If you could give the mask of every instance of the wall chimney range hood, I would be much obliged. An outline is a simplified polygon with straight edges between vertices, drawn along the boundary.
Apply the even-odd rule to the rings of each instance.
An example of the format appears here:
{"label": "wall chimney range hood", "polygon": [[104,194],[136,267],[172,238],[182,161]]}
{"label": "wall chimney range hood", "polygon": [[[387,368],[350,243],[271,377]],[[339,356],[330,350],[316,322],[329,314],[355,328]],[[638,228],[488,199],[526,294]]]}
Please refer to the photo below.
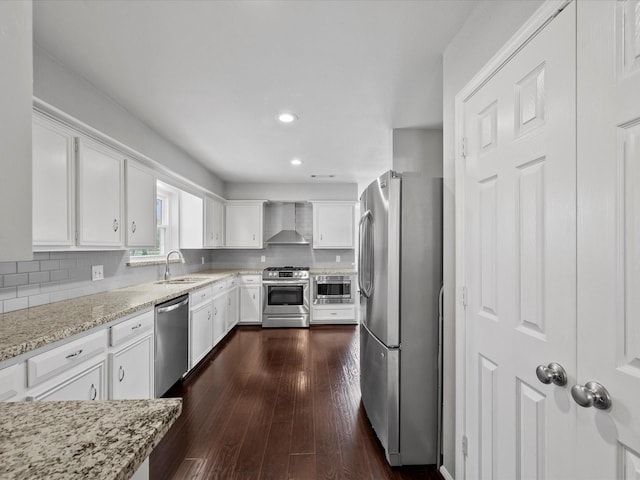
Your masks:
{"label": "wall chimney range hood", "polygon": [[[285,244],[294,245],[309,245],[309,240],[301,233],[297,227],[296,203],[292,202],[287,202],[283,203],[273,203],[267,204],[265,212],[267,226],[276,233],[268,238],[265,243],[269,245],[281,245]],[[305,208],[304,204],[298,203],[299,208]]]}

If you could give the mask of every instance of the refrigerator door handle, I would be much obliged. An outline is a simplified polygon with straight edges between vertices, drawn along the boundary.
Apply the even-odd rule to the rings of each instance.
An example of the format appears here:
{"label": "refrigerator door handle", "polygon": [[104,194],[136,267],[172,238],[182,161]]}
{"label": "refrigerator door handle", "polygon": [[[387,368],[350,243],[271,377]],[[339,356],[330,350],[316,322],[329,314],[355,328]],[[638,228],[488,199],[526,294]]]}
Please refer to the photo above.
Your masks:
{"label": "refrigerator door handle", "polygon": [[373,290],[373,237],[371,232],[373,219],[371,210],[367,210],[360,220],[360,244],[358,272],[358,277],[359,287],[362,295],[369,298]]}

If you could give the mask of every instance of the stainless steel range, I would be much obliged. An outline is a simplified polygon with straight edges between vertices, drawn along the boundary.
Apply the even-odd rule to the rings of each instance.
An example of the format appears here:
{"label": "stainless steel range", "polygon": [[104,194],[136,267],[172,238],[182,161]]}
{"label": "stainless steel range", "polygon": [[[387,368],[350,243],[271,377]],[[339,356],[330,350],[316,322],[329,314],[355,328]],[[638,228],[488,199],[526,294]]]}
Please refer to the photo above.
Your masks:
{"label": "stainless steel range", "polygon": [[309,267],[300,267],[286,266],[284,267],[269,267],[263,271],[263,309],[262,326],[266,328],[293,327],[309,327],[310,295]]}

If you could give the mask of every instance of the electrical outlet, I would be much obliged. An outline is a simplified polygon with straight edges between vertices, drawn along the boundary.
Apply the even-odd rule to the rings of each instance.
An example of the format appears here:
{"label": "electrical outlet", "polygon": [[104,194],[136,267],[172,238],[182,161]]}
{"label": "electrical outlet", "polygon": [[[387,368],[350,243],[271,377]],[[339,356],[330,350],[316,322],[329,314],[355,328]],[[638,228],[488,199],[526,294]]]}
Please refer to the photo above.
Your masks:
{"label": "electrical outlet", "polygon": [[339,263],[341,262],[341,257],[340,255],[336,255],[336,262]]}
{"label": "electrical outlet", "polygon": [[266,262],[266,256],[262,255],[261,258],[261,262],[264,263]]}
{"label": "electrical outlet", "polygon": [[103,280],[104,278],[103,265],[95,265],[97,266],[92,266],[92,281]]}

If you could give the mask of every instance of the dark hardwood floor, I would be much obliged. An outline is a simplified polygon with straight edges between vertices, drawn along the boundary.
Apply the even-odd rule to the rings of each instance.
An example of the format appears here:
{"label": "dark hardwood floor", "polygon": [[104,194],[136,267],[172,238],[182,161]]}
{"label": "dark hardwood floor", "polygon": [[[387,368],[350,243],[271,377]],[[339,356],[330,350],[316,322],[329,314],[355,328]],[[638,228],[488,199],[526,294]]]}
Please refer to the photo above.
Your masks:
{"label": "dark hardwood floor", "polygon": [[173,388],[166,396],[183,397],[183,413],[151,455],[151,479],[379,479],[418,479],[443,480],[434,467],[390,468],[369,424],[360,401],[358,329],[354,325],[305,329],[263,329],[256,327],[239,327],[182,383]]}

